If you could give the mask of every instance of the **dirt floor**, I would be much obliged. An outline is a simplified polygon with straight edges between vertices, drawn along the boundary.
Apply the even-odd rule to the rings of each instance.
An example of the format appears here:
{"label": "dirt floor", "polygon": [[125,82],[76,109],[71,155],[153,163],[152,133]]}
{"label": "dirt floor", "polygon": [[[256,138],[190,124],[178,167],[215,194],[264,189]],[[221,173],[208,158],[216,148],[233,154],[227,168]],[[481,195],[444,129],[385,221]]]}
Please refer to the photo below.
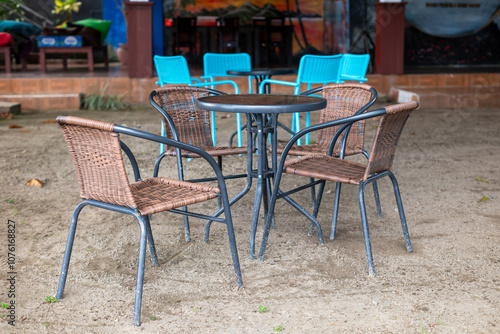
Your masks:
{"label": "dirt floor", "polygon": [[[26,112],[10,120],[0,120],[1,159],[0,196],[1,227],[0,232],[0,301],[4,307],[13,302],[15,309],[0,308],[0,332],[5,333],[301,333],[500,333],[500,169],[500,126],[498,109],[444,110],[421,109],[411,116],[401,139],[394,165],[394,171],[399,181],[414,252],[407,254],[389,179],[378,182],[384,216],[380,220],[376,215],[372,192],[368,190],[366,198],[376,276],[369,278],[355,186],[343,186],[337,235],[334,241],[328,239],[335,184],[329,183],[319,216],[325,235],[325,245],[319,245],[315,236],[307,237],[308,221],[287,203],[280,201],[276,208],[277,228],[272,230],[264,262],[248,260],[250,226],[254,189],[232,208],[244,283],[243,290],[236,287],[225,226],[213,224],[210,243],[203,243],[203,220],[191,218],[192,242],[185,243],[181,216],[169,213],[156,214],[152,222],[160,265],[154,268],[147,256],[140,328],[132,326],[139,229],[134,217],[88,207],[81,212],[64,298],[54,303],[46,302],[47,296],[55,296],[72,211],[80,199],[72,163],[59,128],[52,122],[59,113]],[[151,132],[159,132],[159,115],[150,107],[139,111],[81,112],[68,113],[117,123]],[[136,154],[144,177],[152,175],[153,162],[158,152],[157,144],[124,139]],[[235,118],[217,114],[218,140],[224,144],[235,127]],[[237,156],[224,159],[225,173],[244,172],[246,158]],[[196,159],[185,163],[186,175],[193,178],[206,173],[206,167]],[[176,178],[175,160],[166,160],[161,170],[161,176]],[[210,214],[218,203],[211,201],[191,208]],[[227,181],[232,196],[242,189],[244,181]],[[367,147],[371,143],[376,125],[375,119],[367,123]],[[300,183],[295,178],[284,176],[283,188]],[[306,206],[309,201],[309,192],[293,197]],[[33,178],[43,180],[43,187],[25,185]],[[262,216],[258,228],[257,248],[262,234]],[[15,249],[7,245],[15,236]],[[14,315],[15,327],[8,325]]]}

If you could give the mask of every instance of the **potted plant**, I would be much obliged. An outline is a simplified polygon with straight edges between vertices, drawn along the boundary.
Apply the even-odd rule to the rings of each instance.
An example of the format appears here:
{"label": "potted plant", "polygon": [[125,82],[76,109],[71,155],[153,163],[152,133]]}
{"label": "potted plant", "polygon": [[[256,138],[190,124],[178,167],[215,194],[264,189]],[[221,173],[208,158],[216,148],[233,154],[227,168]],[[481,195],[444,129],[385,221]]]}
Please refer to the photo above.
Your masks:
{"label": "potted plant", "polygon": [[54,3],[54,8],[52,11],[53,14],[63,14],[64,18],[64,23],[67,23],[72,22],[72,13],[74,12],[78,12],[82,3],[80,1],[72,0],[55,0]]}
{"label": "potted plant", "polygon": [[[119,43],[119,47],[117,50],[117,55],[118,59],[122,65],[127,65],[128,63],[128,49],[127,44],[121,43]],[[120,10],[123,16],[125,24],[125,32],[127,28],[127,17],[126,8],[123,2],[123,0],[114,0],[116,5]]]}

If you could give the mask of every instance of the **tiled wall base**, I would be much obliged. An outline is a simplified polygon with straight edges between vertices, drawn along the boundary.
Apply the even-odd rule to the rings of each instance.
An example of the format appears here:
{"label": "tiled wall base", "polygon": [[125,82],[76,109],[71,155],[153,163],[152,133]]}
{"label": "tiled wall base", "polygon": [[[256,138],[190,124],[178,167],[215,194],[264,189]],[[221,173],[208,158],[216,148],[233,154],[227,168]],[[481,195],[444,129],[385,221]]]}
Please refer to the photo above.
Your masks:
{"label": "tiled wall base", "polygon": [[[51,78],[46,76],[42,78],[0,78],[0,101],[21,102],[23,110],[74,110],[80,108],[80,94],[97,94],[118,95],[132,103],[148,103],[148,98],[151,91],[159,86],[154,83],[158,78],[138,79],[133,79],[126,77],[60,77]],[[422,74],[400,75],[368,75],[368,84],[372,86],[382,95],[388,95],[396,100],[401,93],[397,90],[403,90],[403,97],[408,98],[407,92],[418,97],[423,108],[453,108],[500,107],[500,73],[468,73],[464,74]],[[243,77],[232,78],[240,87],[240,93],[248,93],[248,79]],[[272,93],[294,93],[290,87],[273,85]],[[295,75],[272,77],[280,80],[295,81]],[[230,93],[234,92],[232,86],[217,86],[217,89]]]}

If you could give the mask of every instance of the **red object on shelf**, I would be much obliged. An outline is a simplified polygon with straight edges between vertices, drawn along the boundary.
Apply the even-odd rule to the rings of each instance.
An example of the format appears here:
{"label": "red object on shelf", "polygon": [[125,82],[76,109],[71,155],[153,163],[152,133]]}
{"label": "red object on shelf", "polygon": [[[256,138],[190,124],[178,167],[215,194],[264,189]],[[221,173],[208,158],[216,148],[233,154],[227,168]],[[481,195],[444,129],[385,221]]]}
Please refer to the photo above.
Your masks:
{"label": "red object on shelf", "polygon": [[405,19],[405,6],[408,2],[375,2],[376,10],[376,27],[375,50],[375,73],[382,74],[403,74],[404,70],[404,41]]}
{"label": "red object on shelf", "polygon": [[173,19],[165,19],[165,25],[166,27],[170,27],[173,26]]}

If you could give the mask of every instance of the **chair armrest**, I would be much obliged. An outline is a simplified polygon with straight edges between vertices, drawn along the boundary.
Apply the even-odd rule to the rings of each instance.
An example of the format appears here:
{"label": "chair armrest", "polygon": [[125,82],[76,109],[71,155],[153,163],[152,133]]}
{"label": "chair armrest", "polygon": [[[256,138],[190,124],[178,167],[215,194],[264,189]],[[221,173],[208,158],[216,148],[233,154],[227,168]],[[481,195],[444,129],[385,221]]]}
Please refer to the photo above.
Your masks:
{"label": "chair armrest", "polygon": [[300,84],[293,82],[279,80],[271,79],[266,79],[262,81],[259,87],[259,94],[262,94],[264,88],[266,84],[278,84],[295,87],[295,88],[300,86]]}
{"label": "chair armrest", "polygon": [[355,81],[362,83],[368,80],[368,79],[364,77],[365,78],[360,78],[355,76],[347,75],[341,75],[340,79],[342,80]]}
{"label": "chair armrest", "polygon": [[235,90],[235,94],[239,94],[239,90],[238,86],[234,81],[230,80],[221,80],[223,81],[219,81],[207,82],[201,83],[191,84],[191,86],[196,87],[203,87],[217,85],[227,84],[231,84],[234,88]]}
{"label": "chair armrest", "polygon": [[205,151],[192,145],[164,137],[151,133],[119,125],[115,125],[112,132],[128,135],[139,138],[164,144],[175,147],[180,150],[184,150],[192,152],[198,155],[207,161],[217,176],[218,184],[218,188],[220,189],[223,200],[224,206],[229,205],[227,190],[223,175],[221,169],[212,156]]}
{"label": "chair armrest", "polygon": [[285,146],[282,153],[280,158],[280,162],[278,168],[278,172],[282,169],[287,155],[292,146],[302,137],[306,134],[315,131],[333,126],[343,125],[336,133],[330,145],[329,152],[330,156],[332,154],[333,146],[335,142],[343,131],[350,126],[355,122],[366,119],[380,116],[386,113],[386,108],[381,108],[376,110],[363,113],[344,118],[339,119],[327,122],[314,125],[303,129],[294,135],[288,142]]}

